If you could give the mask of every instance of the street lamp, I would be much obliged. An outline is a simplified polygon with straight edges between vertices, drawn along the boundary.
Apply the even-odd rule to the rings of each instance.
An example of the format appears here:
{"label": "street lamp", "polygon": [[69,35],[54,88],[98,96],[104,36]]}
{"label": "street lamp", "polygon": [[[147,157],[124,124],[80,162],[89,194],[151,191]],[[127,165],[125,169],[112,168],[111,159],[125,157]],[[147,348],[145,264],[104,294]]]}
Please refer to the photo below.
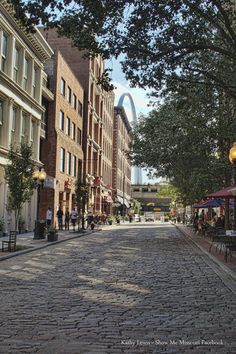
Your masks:
{"label": "street lamp", "polygon": [[32,177],[35,183],[35,187],[37,190],[37,206],[36,217],[34,233],[34,239],[44,238],[44,231],[45,223],[40,223],[39,218],[40,198],[40,189],[43,188],[44,182],[46,178],[46,173],[43,168],[38,169],[40,170],[35,170],[32,175]]}
{"label": "street lamp", "polygon": [[125,175],[123,171],[123,205],[122,209],[123,219],[123,224],[125,221],[125,204],[124,206],[125,200]]}
{"label": "street lamp", "polygon": [[[233,167],[233,181],[234,187],[236,184],[236,141],[231,148],[229,154],[229,159]],[[236,228],[236,199],[234,196],[234,201],[233,224],[233,229],[235,232]]]}

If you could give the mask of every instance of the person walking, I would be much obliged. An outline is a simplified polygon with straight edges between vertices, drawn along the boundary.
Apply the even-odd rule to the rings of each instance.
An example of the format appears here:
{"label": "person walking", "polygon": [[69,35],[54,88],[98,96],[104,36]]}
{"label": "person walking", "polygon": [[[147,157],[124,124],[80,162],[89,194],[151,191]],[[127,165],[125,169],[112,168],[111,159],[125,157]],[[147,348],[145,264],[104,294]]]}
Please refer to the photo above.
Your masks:
{"label": "person walking", "polygon": [[63,221],[62,223],[63,216],[63,212],[60,206],[57,212],[58,224],[58,226],[59,230],[63,230]]}
{"label": "person walking", "polygon": [[52,207],[48,207],[46,214],[46,224],[47,228],[51,225],[52,221],[52,218],[53,214],[51,208]]}
{"label": "person walking", "polygon": [[71,214],[71,220],[73,228],[73,231],[75,231],[75,226],[77,218],[77,213],[75,209],[76,208],[73,208]]}
{"label": "person walking", "polygon": [[67,208],[66,207],[65,218],[65,230],[69,230],[70,215],[69,209]]}

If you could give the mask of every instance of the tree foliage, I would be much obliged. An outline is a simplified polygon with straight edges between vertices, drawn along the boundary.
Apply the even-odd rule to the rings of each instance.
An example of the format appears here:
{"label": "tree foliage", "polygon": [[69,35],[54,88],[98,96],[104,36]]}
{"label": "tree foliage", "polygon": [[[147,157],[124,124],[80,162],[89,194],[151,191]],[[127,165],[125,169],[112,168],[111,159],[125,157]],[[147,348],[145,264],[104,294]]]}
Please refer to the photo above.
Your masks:
{"label": "tree foliage", "polygon": [[111,56],[117,57],[121,54],[125,55],[122,64],[127,78],[135,86],[155,88],[153,90],[168,89],[176,81],[188,81],[216,86],[225,90],[233,97],[235,97],[236,37],[236,4],[231,0],[181,0],[177,1],[169,0],[99,0],[95,1],[87,0],[23,0],[10,0],[15,7],[18,18],[31,29],[34,24],[42,24],[47,27],[56,27],[60,34],[71,38],[75,46],[88,50],[88,54],[101,53],[105,59]]}
{"label": "tree foliage", "polygon": [[8,208],[15,212],[15,227],[17,231],[19,217],[24,203],[29,201],[33,193],[35,187],[35,183],[32,177],[33,172],[35,168],[34,163],[32,159],[32,149],[26,142],[22,141],[19,148],[15,148],[11,145],[8,155],[9,164],[5,168],[5,179],[8,185],[9,192],[8,197]]}
{"label": "tree foliage", "polygon": [[141,117],[138,124],[134,130],[134,141],[132,149],[132,155],[134,163],[145,168],[151,168],[157,176],[161,176],[169,178],[172,184],[177,187],[184,204],[191,203],[205,195],[223,186],[229,185],[231,178],[231,167],[228,160],[228,152],[235,138],[236,126],[236,122],[227,98],[218,91],[210,88],[192,85],[187,87],[184,85],[179,87],[177,92],[167,99],[163,105],[157,110],[153,110],[147,117]]}

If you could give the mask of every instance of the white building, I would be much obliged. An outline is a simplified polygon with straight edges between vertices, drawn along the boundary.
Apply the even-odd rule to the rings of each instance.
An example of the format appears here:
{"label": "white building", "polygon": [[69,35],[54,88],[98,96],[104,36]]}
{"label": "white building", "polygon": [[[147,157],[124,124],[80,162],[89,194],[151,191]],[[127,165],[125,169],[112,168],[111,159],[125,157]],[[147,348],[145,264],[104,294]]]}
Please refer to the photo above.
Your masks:
{"label": "white building", "polygon": [[[11,222],[11,215],[7,210],[7,188],[4,177],[4,167],[7,163],[7,155],[10,144],[18,146],[22,138],[26,139],[33,149],[33,159],[40,165],[40,139],[45,138],[45,134],[43,120],[45,109],[42,103],[42,96],[48,100],[52,100],[53,96],[50,91],[46,88],[47,77],[44,71],[44,62],[52,56],[53,51],[38,30],[33,34],[27,32],[20,22],[14,16],[14,11],[12,5],[6,0],[1,0],[0,5],[0,218],[4,218],[6,231],[12,227]],[[30,202],[24,208],[22,212],[22,216],[26,223],[25,227],[29,230],[33,229],[36,212],[36,193]]]}

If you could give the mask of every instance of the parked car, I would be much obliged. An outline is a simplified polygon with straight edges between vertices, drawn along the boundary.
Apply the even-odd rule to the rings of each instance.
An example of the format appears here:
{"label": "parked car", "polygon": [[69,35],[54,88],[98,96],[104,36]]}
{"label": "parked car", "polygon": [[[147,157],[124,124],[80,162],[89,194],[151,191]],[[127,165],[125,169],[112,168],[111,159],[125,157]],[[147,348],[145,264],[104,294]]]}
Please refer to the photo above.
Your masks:
{"label": "parked car", "polygon": [[154,222],[155,221],[154,214],[146,214],[145,217],[145,221],[147,222],[151,222],[149,221]]}

